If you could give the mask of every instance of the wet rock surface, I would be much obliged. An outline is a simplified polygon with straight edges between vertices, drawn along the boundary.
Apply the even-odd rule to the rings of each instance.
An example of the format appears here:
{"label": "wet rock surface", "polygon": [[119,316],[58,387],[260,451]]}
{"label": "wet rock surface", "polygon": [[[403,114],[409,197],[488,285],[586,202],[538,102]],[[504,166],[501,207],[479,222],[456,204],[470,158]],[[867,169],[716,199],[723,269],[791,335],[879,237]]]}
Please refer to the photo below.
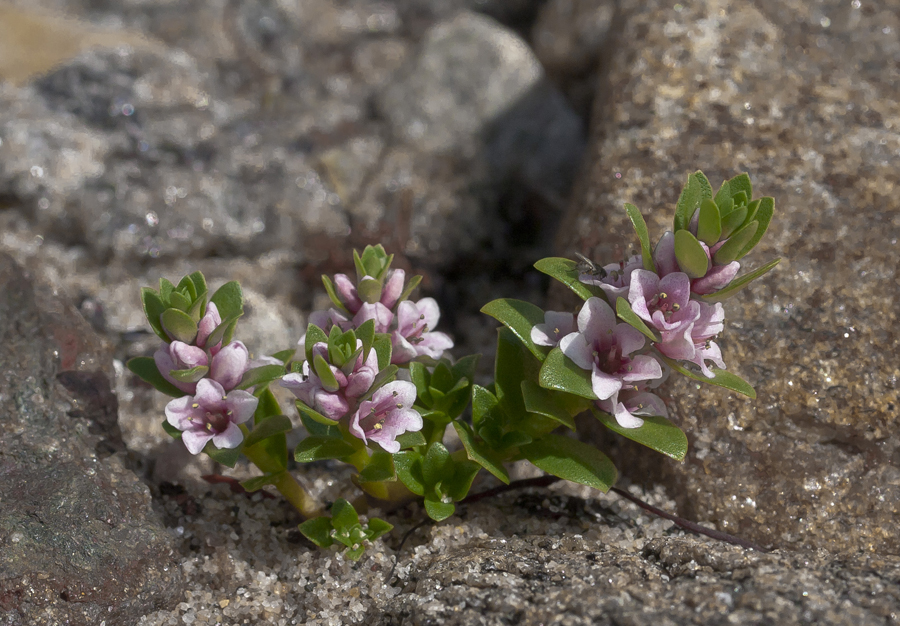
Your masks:
{"label": "wet rock surface", "polygon": [[182,581],[168,533],[153,510],[148,489],[112,452],[121,448],[121,436],[114,418],[116,408],[108,377],[108,352],[75,311],[39,291],[7,254],[0,254],[0,369],[3,373],[0,385],[0,477],[0,615],[6,624],[99,624],[103,619],[125,624],[152,610],[172,605],[182,591]]}
{"label": "wet rock surface", "polygon": [[569,220],[561,232],[576,235],[559,241],[562,253],[579,251],[600,259],[621,259],[635,244],[621,204],[631,201],[642,210],[655,237],[671,226],[669,218],[688,172],[702,168],[714,185],[744,170],[751,174],[755,193],[776,198],[776,215],[762,244],[744,259],[749,270],[778,255],[784,262],[762,281],[726,302],[726,331],[720,344],[730,369],[748,379],[760,395],[756,401],[680,379],[663,387],[671,414],[688,434],[691,448],[683,465],[660,458],[597,432],[618,448],[617,459],[632,480],[663,483],[687,518],[713,520],[720,528],[771,546],[825,548],[838,553],[900,554],[900,440],[895,433],[898,420],[896,305],[900,205],[894,192],[900,155],[897,61],[900,57],[900,4],[779,2],[754,3],[705,2],[674,6],[663,3],[623,3],[622,27],[595,118],[588,165]]}

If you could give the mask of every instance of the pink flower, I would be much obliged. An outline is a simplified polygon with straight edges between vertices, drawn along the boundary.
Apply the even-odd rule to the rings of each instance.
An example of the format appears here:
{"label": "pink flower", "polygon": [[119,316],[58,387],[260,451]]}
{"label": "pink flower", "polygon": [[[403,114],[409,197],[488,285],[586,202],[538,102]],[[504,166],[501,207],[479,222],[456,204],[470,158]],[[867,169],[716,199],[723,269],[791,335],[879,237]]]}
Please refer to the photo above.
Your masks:
{"label": "pink flower", "polygon": [[544,323],[535,325],[531,330],[531,340],[537,345],[553,347],[557,345],[562,338],[576,330],[575,319],[574,314],[567,312],[546,311],[544,315]]}
{"label": "pink flower", "polygon": [[[368,355],[364,361],[361,353],[349,369],[346,365],[343,370],[329,364],[329,368],[337,383],[337,388],[329,388],[310,366],[309,361],[304,362],[301,373],[286,374],[281,380],[281,386],[289,389],[293,394],[307,405],[330,419],[339,420],[355,406],[356,400],[370,389],[378,372],[377,353],[371,348]],[[317,355],[328,361],[328,350],[326,342],[318,342],[313,348],[313,360]],[[362,342],[357,339],[357,348],[362,347]]]}
{"label": "pink flower", "polygon": [[207,366],[209,361],[207,354],[202,348],[189,345],[179,341],[174,341],[169,344],[164,344],[154,353],[154,360],[158,370],[163,377],[182,391],[191,394],[195,392],[198,380],[206,375],[206,371],[201,371],[193,381],[186,382],[177,380],[171,375],[171,371],[189,370],[199,366]]}
{"label": "pink flower", "polygon": [[601,400],[611,399],[615,406],[619,390],[638,382],[661,378],[663,374],[659,362],[650,355],[633,355],[644,347],[645,340],[642,334],[627,324],[617,323],[615,314],[606,302],[596,297],[587,300],[578,315],[577,322],[578,331],[563,337],[559,345],[563,353],[579,367],[591,372],[591,383],[594,394]]}
{"label": "pink flower", "polygon": [[597,406],[602,410],[614,416],[619,425],[625,428],[637,428],[643,425],[643,420],[637,415],[655,415],[669,417],[664,401],[656,395],[645,391],[640,391],[635,387],[627,390],[623,389],[619,394],[615,402],[611,399],[596,401]]}
{"label": "pink flower", "polygon": [[416,388],[411,382],[397,380],[387,384],[375,391],[371,399],[361,403],[359,408],[350,419],[349,429],[352,434],[367,443],[371,441],[377,442],[386,452],[395,453],[400,450],[400,443],[396,441],[396,437],[406,432],[413,432],[421,430],[423,426],[423,420],[420,414],[411,408],[416,398]]}
{"label": "pink flower", "polygon": [[215,355],[221,347],[221,341],[214,346],[207,347],[206,342],[209,335],[223,322],[214,302],[208,302],[205,314],[198,324],[198,333],[195,342],[198,347],[208,349],[211,354]]}
{"label": "pink flower", "polygon": [[661,331],[674,331],[696,320],[699,315],[699,303],[690,300],[691,290],[691,283],[687,274],[681,272],[669,273],[661,279],[656,273],[641,269],[633,271],[627,298],[633,311],[644,321],[654,328]]}
{"label": "pink flower", "polygon": [[691,332],[691,339],[694,344],[695,351],[692,358],[685,359],[698,365],[705,376],[709,378],[715,377],[713,373],[704,361],[712,361],[719,369],[725,369],[726,365],[723,361],[720,348],[710,340],[724,329],[724,307],[720,302],[712,305],[699,301],[700,313],[698,318],[694,323]]}
{"label": "pink flower", "polygon": [[253,416],[258,404],[258,399],[246,391],[236,390],[227,393],[219,383],[209,379],[201,379],[196,386],[196,393],[193,397],[187,396],[173,400],[166,406],[165,412],[168,423],[183,432],[182,439],[191,454],[198,454],[210,440],[218,448],[237,448],[243,440],[243,434],[238,425],[247,421]]}
{"label": "pink flower", "polygon": [[239,384],[244,374],[249,368],[249,351],[241,341],[233,341],[219,350],[212,360],[210,367],[209,376],[221,385],[226,390],[230,390]]}
{"label": "pink flower", "polygon": [[[699,242],[709,259],[709,269],[705,276],[691,280],[691,293],[699,295],[709,294],[724,288],[734,279],[740,268],[740,263],[733,261],[726,265],[716,265],[712,260],[712,256],[725,241],[717,243],[711,250],[704,242]],[[654,260],[659,276],[664,277],[672,273],[681,271],[676,259],[674,245],[674,234],[667,231],[660,240],[654,253]]]}
{"label": "pink flower", "polygon": [[[387,271],[382,288],[381,295],[377,302],[389,310],[393,309],[402,293],[405,281],[405,272],[401,268]],[[364,304],[361,298],[357,287],[346,274],[335,274],[334,279],[335,290],[341,302],[351,314],[356,314]],[[369,276],[364,276],[361,281],[373,281],[377,279]]]}
{"label": "pink flower", "polygon": [[602,278],[586,273],[579,275],[579,281],[588,284],[598,286],[604,291],[611,302],[615,302],[618,297],[626,297],[631,280],[633,270],[643,267],[641,255],[634,255],[625,262],[614,263],[602,267],[607,274]]}
{"label": "pink flower", "polygon": [[440,311],[436,301],[432,298],[424,298],[415,303],[408,301],[404,301],[399,304],[397,313],[398,327],[392,334],[392,344],[393,348],[391,363],[400,364],[408,362],[419,356],[426,356],[436,359],[441,358],[443,351],[452,348],[454,344],[451,338],[444,333],[431,331],[438,323],[440,316]]}

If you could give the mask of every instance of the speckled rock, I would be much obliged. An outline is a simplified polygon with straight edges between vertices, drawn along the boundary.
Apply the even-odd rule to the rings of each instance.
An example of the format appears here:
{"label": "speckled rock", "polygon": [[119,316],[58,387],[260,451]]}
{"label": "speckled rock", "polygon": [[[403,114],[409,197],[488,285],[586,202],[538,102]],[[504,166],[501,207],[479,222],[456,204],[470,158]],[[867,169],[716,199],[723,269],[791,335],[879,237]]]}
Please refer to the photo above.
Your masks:
{"label": "speckled rock", "polygon": [[181,592],[182,576],[175,563],[170,536],[153,510],[148,489],[123,463],[120,455],[108,456],[122,446],[115,420],[115,398],[110,394],[108,358],[101,343],[74,311],[35,288],[21,269],[5,254],[0,256],[0,398],[0,547],[0,620],[9,625],[73,624],[128,623],[150,610],[171,606]]}
{"label": "speckled rock", "polygon": [[896,619],[900,598],[896,584],[900,575],[900,561],[895,557],[855,557],[840,560],[824,551],[773,555],[708,544],[693,538],[662,537],[648,541],[638,550],[599,545],[575,535],[556,537],[528,536],[476,540],[460,549],[450,549],[410,574],[409,592],[399,596],[378,624],[439,624],[450,626],[513,624],[528,626],[652,624],[674,625],[749,624],[884,624]]}
{"label": "speckled rock", "polygon": [[589,162],[559,243],[560,253],[587,252],[597,259],[619,259],[636,246],[621,205],[628,200],[641,208],[655,237],[668,228],[678,194],[688,172],[702,168],[716,188],[722,179],[748,170],[757,194],[776,197],[776,215],[767,237],[745,260],[750,270],[777,255],[785,260],[772,274],[726,303],[726,332],[721,343],[729,368],[749,380],[758,389],[757,401],[677,379],[663,388],[672,417],[687,431],[691,450],[681,465],[607,437],[630,480],[664,483],[687,518],[713,521],[721,528],[772,546],[825,548],[840,553],[900,554],[900,437],[896,432],[900,402],[898,397],[897,268],[900,210],[895,183],[900,162],[900,3],[768,1],[744,3],[727,0],[688,3],[626,2],[606,82],[596,107]]}

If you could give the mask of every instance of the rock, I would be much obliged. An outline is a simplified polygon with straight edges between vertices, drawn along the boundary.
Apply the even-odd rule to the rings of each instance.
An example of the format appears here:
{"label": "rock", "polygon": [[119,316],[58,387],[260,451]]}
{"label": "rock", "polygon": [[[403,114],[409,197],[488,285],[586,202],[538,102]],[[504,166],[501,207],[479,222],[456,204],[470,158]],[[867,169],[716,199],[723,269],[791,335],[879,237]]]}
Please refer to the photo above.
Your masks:
{"label": "rock", "polygon": [[614,12],[614,4],[606,0],[551,0],[542,6],[532,29],[531,36],[535,53],[549,75],[558,81],[595,71],[600,54],[609,34]]}
{"label": "rock", "polygon": [[898,198],[892,191],[900,159],[900,74],[900,4],[774,2],[740,3],[728,1],[675,5],[659,2],[625,2],[605,88],[595,110],[589,161],[559,241],[560,252],[570,256],[577,251],[605,261],[621,259],[636,243],[621,204],[631,201],[643,211],[654,239],[667,229],[686,173],[702,168],[714,185],[744,170],[751,174],[756,195],[776,198],[776,214],[766,238],[745,261],[749,270],[777,256],[785,259],[774,272],[726,303],[726,332],[721,344],[729,369],[749,380],[759,395],[755,401],[679,378],[663,387],[672,418],[689,434],[690,452],[681,465],[598,432],[616,448],[617,463],[630,480],[664,484],[686,518],[712,521],[720,528],[770,546],[824,548],[840,553],[899,554],[900,545],[900,439],[896,432],[898,406],[898,336],[894,329],[897,287]]}
{"label": "rock", "polygon": [[[148,611],[172,606],[182,591],[182,578],[175,561],[171,539],[151,505],[149,490],[123,465],[121,455],[108,455],[122,444],[114,418],[115,404],[107,379],[108,362],[100,342],[75,312],[43,293],[6,254],[0,255],[0,398],[0,503],[0,617],[6,624],[68,624],[131,623]],[[101,455],[96,452],[104,442],[111,448]],[[105,430],[106,440],[91,433]]]}
{"label": "rock", "polygon": [[[513,623],[525,626],[563,624],[567,626],[652,623],[673,624],[763,623],[785,625],[816,623],[839,624],[880,624],[900,603],[894,583],[899,563],[896,557],[859,556],[842,559],[823,553],[762,554],[703,542],[691,537],[650,539],[639,551],[594,543],[577,535],[551,536],[527,536],[481,539],[441,554],[411,574],[408,590],[390,605],[378,623],[384,625],[412,624],[481,625]],[[874,603],[870,594],[878,588]]]}

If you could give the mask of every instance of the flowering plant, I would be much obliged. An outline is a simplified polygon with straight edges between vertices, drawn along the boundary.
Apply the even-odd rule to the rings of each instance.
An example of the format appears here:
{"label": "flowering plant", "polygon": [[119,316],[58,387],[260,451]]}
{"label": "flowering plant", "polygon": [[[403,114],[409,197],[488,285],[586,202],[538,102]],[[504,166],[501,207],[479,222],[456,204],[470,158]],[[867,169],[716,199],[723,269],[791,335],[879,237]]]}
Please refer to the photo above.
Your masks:
{"label": "flowering plant", "polygon": [[[685,457],[688,438],[669,418],[664,401],[653,392],[672,371],[755,398],[753,387],[727,369],[715,337],[725,328],[722,301],[776,266],[778,258],[737,279],[741,259],[760,241],[774,212],[773,198],[753,198],[749,177],[744,173],[725,182],[715,196],[703,173],[691,174],[677,204],[673,228],[651,249],[647,227],[636,206],[625,206],[640,242],[641,254],[600,268],[586,259],[546,258],[534,267],[566,285],[585,302],[575,311],[546,311],[515,298],[495,300],[481,310],[500,322],[493,384],[486,388],[473,382],[478,355],[452,360],[446,353],[454,341],[436,329],[441,315],[434,299],[409,300],[421,277],[408,278],[379,244],[353,254],[357,279],[341,274],[322,280],[334,307],[314,313],[299,346],[253,362],[244,344],[233,338],[244,307],[240,285],[228,282],[209,297],[205,278],[197,271],[175,285],[161,278],[159,290],[143,288],[142,301],[150,325],[163,342],[153,356],[130,360],[130,371],[173,398],[166,407],[163,427],[193,454],[203,453],[231,468],[242,454],[263,473],[241,484],[250,492],[272,484],[308,519],[299,529],[317,545],[343,544],[351,558],[359,558],[366,543],[390,530],[389,523],[372,517],[363,525],[357,512],[368,500],[338,501],[326,517],[320,504],[291,476],[286,436],[296,425],[284,412],[269,386],[277,383],[295,395],[298,415],[306,434],[292,454],[299,464],[335,458],[355,467],[354,483],[370,498],[396,502],[421,497],[427,514],[437,522],[450,516],[468,493],[476,474],[483,468],[503,483],[511,482],[505,464],[525,459],[548,474],[607,491],[618,478],[613,462],[596,447],[557,431],[576,430],[575,416],[588,410],[610,430],[680,461]],[[457,435],[462,447],[452,451],[444,444],[448,427]]]}

